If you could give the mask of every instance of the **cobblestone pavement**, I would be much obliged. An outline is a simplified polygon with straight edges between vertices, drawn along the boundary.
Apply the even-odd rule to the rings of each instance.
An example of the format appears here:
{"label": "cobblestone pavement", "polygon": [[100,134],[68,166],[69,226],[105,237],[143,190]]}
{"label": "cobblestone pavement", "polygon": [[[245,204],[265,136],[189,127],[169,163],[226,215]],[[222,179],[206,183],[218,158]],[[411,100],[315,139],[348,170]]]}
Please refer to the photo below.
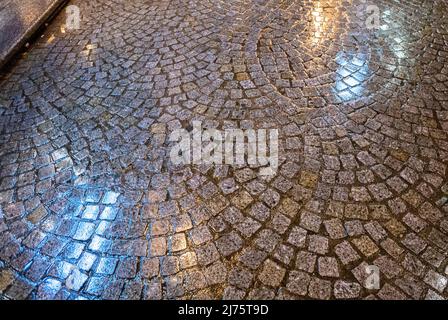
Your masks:
{"label": "cobblestone pavement", "polygon": [[[193,0],[152,1],[94,0],[70,2],[79,6],[84,17],[79,30],[70,31],[61,28],[66,16],[61,12],[44,36],[2,76],[0,84],[0,296],[11,299],[200,299],[289,299],[316,298],[443,299],[448,297],[448,135],[448,7],[445,0],[378,0],[382,27],[370,30],[366,26],[368,0],[339,1]],[[192,120],[201,120],[209,128],[278,128],[280,132],[280,168],[274,177],[258,176],[258,167],[203,166],[174,166],[169,160],[168,134],[177,127],[190,128]],[[380,271],[380,288],[366,289],[367,265],[376,265]]]}

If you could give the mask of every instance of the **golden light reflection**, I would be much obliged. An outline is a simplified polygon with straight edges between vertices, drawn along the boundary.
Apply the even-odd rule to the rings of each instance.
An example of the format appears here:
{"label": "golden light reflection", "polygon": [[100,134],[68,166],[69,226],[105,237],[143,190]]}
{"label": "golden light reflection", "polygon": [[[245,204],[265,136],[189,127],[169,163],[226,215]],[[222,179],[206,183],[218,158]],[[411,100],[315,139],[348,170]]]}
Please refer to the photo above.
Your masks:
{"label": "golden light reflection", "polygon": [[84,61],[89,61],[92,59],[93,59],[97,45],[95,44],[86,44],[80,54],[86,60]]}

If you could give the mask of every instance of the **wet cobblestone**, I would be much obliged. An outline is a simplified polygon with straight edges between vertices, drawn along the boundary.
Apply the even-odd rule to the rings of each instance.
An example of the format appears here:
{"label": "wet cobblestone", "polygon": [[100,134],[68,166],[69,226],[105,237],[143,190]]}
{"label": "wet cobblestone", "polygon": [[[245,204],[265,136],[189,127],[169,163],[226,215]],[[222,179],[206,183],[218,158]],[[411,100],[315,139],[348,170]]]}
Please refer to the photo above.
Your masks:
{"label": "wet cobblestone", "polygon": [[[83,15],[80,30],[64,30],[65,15],[62,11],[45,33],[9,70],[3,71],[0,87],[0,296],[11,299],[193,299],[205,298],[264,299],[446,299],[448,295],[448,60],[448,6],[444,0],[376,1],[381,14],[381,28],[368,31],[362,9],[366,1],[298,0],[273,1],[219,0],[165,1],[72,1]],[[255,166],[174,166],[169,160],[169,134],[176,128],[190,128],[194,119],[214,128],[279,128],[280,168],[273,178],[260,177]],[[380,287],[366,289],[366,266],[373,265],[380,269]]]}

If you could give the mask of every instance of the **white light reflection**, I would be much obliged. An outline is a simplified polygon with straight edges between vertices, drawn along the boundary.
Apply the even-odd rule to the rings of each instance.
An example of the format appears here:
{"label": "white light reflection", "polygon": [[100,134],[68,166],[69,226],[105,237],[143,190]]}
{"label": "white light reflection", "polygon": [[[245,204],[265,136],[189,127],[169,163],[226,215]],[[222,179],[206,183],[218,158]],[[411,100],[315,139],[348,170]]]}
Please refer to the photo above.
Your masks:
{"label": "white light reflection", "polygon": [[314,32],[312,39],[313,44],[318,44],[321,40],[325,31],[326,26],[324,17],[323,12],[320,1],[316,1],[312,12],[312,16]]}

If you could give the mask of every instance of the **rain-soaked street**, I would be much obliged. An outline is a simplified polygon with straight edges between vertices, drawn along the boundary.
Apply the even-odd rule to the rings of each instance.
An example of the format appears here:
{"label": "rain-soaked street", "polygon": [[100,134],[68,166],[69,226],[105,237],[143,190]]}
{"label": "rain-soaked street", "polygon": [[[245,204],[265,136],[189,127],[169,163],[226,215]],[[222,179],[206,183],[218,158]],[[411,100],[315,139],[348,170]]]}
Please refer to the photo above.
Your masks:
{"label": "rain-soaked street", "polygon": [[[62,10],[37,41],[3,70],[0,80],[0,298],[15,299],[444,299],[448,297],[448,3],[444,0],[374,0],[380,25],[369,26],[372,5],[369,0],[72,0],[67,4],[79,6],[82,19],[78,29],[66,28],[66,10]],[[181,165],[170,162],[170,133],[179,128],[191,129],[192,121],[201,121],[204,128],[277,129],[279,133],[279,168],[274,175],[260,175],[258,165]]]}

